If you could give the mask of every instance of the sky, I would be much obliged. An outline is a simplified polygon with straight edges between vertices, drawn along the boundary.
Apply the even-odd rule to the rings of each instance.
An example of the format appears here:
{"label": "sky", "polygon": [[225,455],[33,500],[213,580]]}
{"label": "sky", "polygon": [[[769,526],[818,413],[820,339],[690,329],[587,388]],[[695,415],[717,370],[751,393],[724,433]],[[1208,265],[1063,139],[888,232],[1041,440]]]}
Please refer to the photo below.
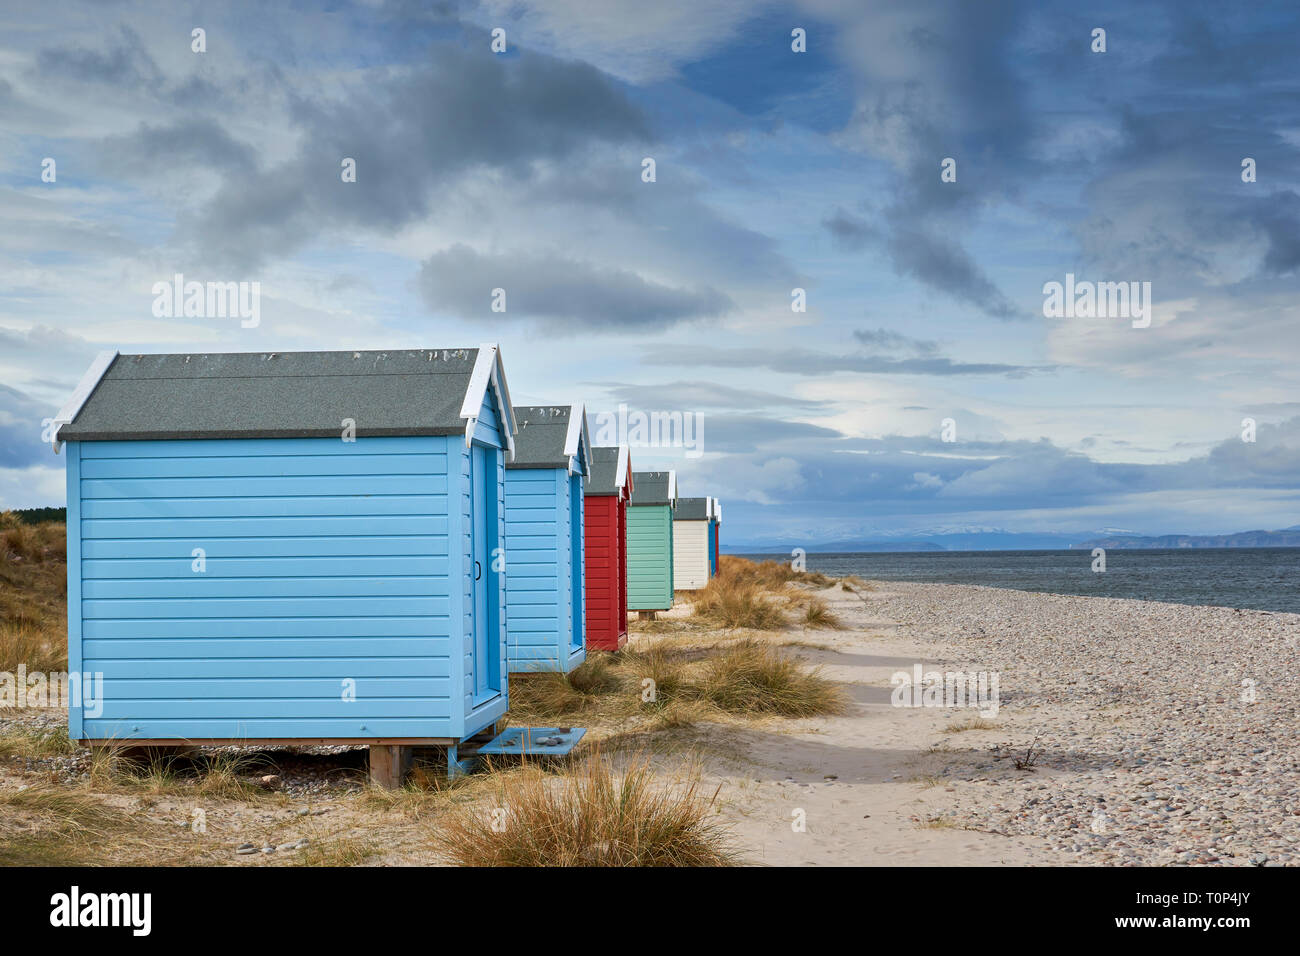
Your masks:
{"label": "sky", "polygon": [[[1101,530],[1211,534],[1300,524],[1300,11],[1293,2],[953,2],[582,1],[23,4],[0,1],[0,508],[64,504],[63,466],[41,434],[97,353],[443,348],[499,343],[516,404],[584,403],[592,421],[619,408],[693,422],[695,442],[634,444],[636,470],[676,469],[681,495],[716,495],[724,504],[724,540],[801,546],[962,528],[1089,536]],[[259,318],[157,315],[155,284],[186,281],[259,283]],[[1047,288],[1068,279],[1150,290],[1145,320],[1100,307],[1046,315]]]}

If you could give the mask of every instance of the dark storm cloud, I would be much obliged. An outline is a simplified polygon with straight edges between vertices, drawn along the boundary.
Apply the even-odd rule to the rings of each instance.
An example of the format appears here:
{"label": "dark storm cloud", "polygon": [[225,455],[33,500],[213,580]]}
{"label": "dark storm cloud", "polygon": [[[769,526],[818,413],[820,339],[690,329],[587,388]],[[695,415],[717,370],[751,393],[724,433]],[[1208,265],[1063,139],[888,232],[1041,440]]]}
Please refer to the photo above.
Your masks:
{"label": "dark storm cloud", "polygon": [[[639,332],[661,330],[687,320],[721,315],[735,308],[728,296],[711,288],[682,289],[651,282],[630,271],[599,267],[550,254],[482,254],[459,243],[424,260],[418,278],[418,289],[431,311],[458,314],[463,318],[496,322],[513,319],[541,320],[548,329],[560,333],[577,333],[595,328],[607,332]],[[493,289],[505,290],[506,312],[491,311]]]}
{"label": "dark storm cloud", "polygon": [[892,358],[870,355],[835,354],[799,349],[716,348],[696,352],[659,346],[646,348],[641,357],[645,363],[653,365],[682,365],[739,368],[761,368],[776,372],[800,375],[814,375],[844,372],[946,376],[969,375],[999,375],[1019,377],[1035,372],[1053,371],[1055,366],[1027,366],[997,363],[964,363],[941,357]]}
{"label": "dark storm cloud", "polygon": [[[202,210],[181,220],[181,230],[214,257],[245,267],[271,254],[291,251],[323,227],[393,230],[424,217],[437,207],[439,193],[460,175],[476,169],[495,170],[527,182],[535,162],[575,156],[590,144],[641,141],[649,135],[641,113],[607,77],[588,65],[527,53],[511,60],[486,55],[486,36],[471,49],[445,44],[416,69],[382,75],[334,100],[295,98],[292,113],[304,141],[293,159],[250,175],[232,176]],[[356,183],[341,182],[341,164],[344,157],[356,160]]]}
{"label": "dark storm cloud", "polygon": [[[1034,128],[1014,47],[1024,23],[1025,5],[1014,0],[969,5],[922,1],[863,7],[853,37],[858,42],[845,54],[860,74],[858,102],[847,130],[865,149],[883,155],[893,163],[895,182],[890,201],[882,208],[880,229],[839,210],[823,224],[842,246],[881,248],[897,273],[1002,320],[1019,317],[1016,308],[954,236],[968,224],[978,208],[998,194],[1013,190],[1016,175],[1023,167]],[[950,157],[957,160],[957,182],[940,182],[940,161]],[[900,52],[907,66],[899,68]]]}

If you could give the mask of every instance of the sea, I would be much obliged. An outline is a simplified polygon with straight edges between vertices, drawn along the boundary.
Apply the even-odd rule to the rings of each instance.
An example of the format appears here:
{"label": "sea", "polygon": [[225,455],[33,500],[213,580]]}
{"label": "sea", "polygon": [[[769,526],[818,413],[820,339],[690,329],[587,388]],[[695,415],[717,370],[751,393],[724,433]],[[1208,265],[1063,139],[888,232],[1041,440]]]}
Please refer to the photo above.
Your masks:
{"label": "sea", "polygon": [[[1217,549],[1107,549],[1104,571],[1094,571],[1090,549],[1048,551],[939,551],[878,553],[809,553],[806,557],[807,569],[833,575],[853,574],[866,579],[965,584],[1062,594],[1107,597],[1300,613],[1300,548],[1225,548]],[[782,554],[746,554],[753,560],[790,560]]]}

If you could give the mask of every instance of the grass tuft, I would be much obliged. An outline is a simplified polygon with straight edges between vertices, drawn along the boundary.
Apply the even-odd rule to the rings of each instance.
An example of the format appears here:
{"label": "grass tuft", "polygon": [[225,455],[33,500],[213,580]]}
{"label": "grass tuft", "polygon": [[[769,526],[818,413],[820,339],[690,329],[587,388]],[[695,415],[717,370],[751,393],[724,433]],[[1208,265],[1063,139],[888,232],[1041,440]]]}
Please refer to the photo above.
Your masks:
{"label": "grass tuft", "polygon": [[847,709],[847,698],[842,690],[815,670],[810,672],[771,644],[752,640],[742,640],[726,646],[720,654],[707,660],[698,687],[699,697],[728,713],[754,713],[796,717],[843,714]]}
{"label": "grass tuft", "polygon": [[502,778],[495,798],[487,809],[462,806],[441,819],[433,832],[434,846],[456,864],[466,866],[727,866],[736,863],[727,831],[715,818],[716,790],[711,797],[702,793],[698,768],[692,771],[682,786],[658,783],[644,757],[635,757],[620,774],[609,759],[596,754],[559,776],[553,778],[532,767]]}

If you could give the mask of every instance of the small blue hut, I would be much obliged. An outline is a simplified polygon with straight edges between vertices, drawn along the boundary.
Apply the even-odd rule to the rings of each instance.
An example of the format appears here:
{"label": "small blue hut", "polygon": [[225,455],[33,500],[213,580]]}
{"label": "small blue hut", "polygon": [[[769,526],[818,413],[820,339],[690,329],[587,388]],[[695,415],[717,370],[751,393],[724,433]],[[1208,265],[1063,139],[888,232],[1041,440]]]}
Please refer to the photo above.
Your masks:
{"label": "small blue hut", "polygon": [[585,660],[584,486],[590,471],[590,446],[584,408],[577,406],[523,406],[513,408],[518,427],[515,457],[506,469],[506,552],[508,669],[511,673],[533,671],[571,671]]}
{"label": "small blue hut", "polygon": [[504,535],[504,467],[513,452],[516,427],[499,350],[489,345],[477,349],[213,354],[100,355],[56,420],[55,451],[66,442],[69,671],[103,674],[103,702],[69,710],[69,736],[84,743],[207,744],[262,742],[371,745],[372,759],[399,766],[412,745],[455,745],[493,724],[507,710],[505,590],[499,557]]}

